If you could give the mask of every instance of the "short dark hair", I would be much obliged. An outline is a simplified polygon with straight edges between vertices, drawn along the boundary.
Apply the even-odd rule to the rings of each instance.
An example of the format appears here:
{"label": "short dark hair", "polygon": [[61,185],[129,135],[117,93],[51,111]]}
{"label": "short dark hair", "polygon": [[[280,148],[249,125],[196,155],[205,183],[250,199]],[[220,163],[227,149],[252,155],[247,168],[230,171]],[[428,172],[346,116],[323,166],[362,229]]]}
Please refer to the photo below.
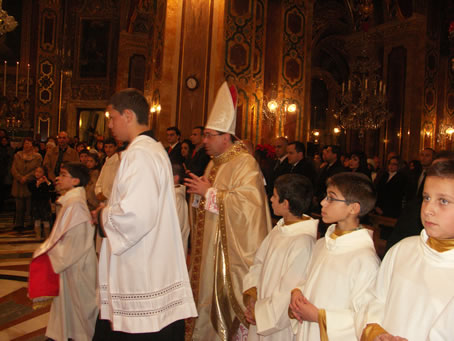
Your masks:
{"label": "short dark hair", "polygon": [[200,129],[202,135],[204,133],[205,127],[201,126],[196,126],[192,129],[194,130],[195,129]]}
{"label": "short dark hair", "polygon": [[185,176],[185,171],[183,166],[179,163],[173,163],[171,164],[172,170],[172,172],[174,176],[179,176],[179,181],[180,185],[183,181]]}
{"label": "short dark hair", "polygon": [[122,115],[124,110],[128,109],[134,112],[137,118],[137,122],[141,125],[145,125],[148,124],[148,119],[149,115],[150,107],[146,99],[140,91],[136,89],[132,88],[128,88],[120,91],[114,94],[110,99],[108,104],[110,105]]}
{"label": "short dark hair", "polygon": [[437,153],[434,158],[435,160],[439,159],[454,160],[454,151],[446,150],[442,150]]}
{"label": "short dark hair", "polygon": [[334,155],[335,153],[338,159],[340,156],[341,151],[339,146],[337,145],[329,145],[325,148],[327,148],[331,147],[331,150]]}
{"label": "short dark hair", "polygon": [[109,144],[113,144],[111,145],[117,146],[117,143],[115,139],[113,138],[109,138],[104,141],[104,145]]}
{"label": "short dark hair", "polygon": [[62,164],[61,168],[66,169],[70,175],[74,178],[80,179],[79,180],[79,184],[75,187],[83,187],[87,185],[89,181],[90,178],[89,173],[89,169],[83,164],[79,162],[67,162]]}
{"label": "short dark hair", "polygon": [[87,154],[88,155],[90,153],[88,149],[83,149],[79,152],[79,156],[82,154]]}
{"label": "short dark hair", "polygon": [[313,194],[313,187],[311,181],[305,176],[298,174],[285,174],[277,178],[274,184],[276,191],[279,196],[279,202],[281,203],[285,200],[287,200],[289,204],[289,211],[295,216],[299,216],[308,211],[311,205]]}
{"label": "short dark hair", "polygon": [[169,127],[165,130],[168,131],[173,131],[171,130],[175,131],[175,132],[177,136],[181,136],[181,133],[179,129],[175,126],[170,126],[172,127]]}
{"label": "short dark hair", "polygon": [[303,157],[305,157],[306,153],[306,149],[304,143],[303,143],[299,141],[293,141],[289,143],[288,142],[288,146],[293,145],[295,145],[295,149],[297,153],[303,152]]}
{"label": "short dark hair", "polygon": [[37,166],[35,169],[35,170],[39,168],[41,168],[43,170],[44,176],[48,177],[48,168],[44,165],[39,165],[41,166]]}
{"label": "short dark hair", "polygon": [[332,186],[336,187],[341,193],[347,202],[347,204],[355,203],[359,203],[360,207],[360,211],[359,216],[361,217],[367,214],[375,207],[376,199],[376,192],[370,178],[363,174],[354,172],[343,172],[334,175],[327,179],[327,187]]}
{"label": "short dark hair", "polygon": [[454,160],[450,159],[450,160],[437,161],[432,164],[427,170],[426,175],[426,177],[453,178],[454,178]]}

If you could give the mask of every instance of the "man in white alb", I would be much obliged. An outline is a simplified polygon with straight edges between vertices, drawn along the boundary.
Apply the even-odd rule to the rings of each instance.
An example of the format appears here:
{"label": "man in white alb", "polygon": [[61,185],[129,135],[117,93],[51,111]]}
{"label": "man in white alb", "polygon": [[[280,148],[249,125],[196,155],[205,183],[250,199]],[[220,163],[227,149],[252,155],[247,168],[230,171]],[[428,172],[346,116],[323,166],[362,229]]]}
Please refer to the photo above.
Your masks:
{"label": "man in white alb", "polygon": [[184,319],[197,315],[188,277],[175,201],[173,178],[169,158],[162,145],[153,139],[148,128],[149,105],[143,95],[137,89],[125,89],[113,95],[107,108],[109,115],[109,126],[117,139],[130,142],[127,150],[123,152],[120,165],[114,181],[111,195],[106,206],[101,205],[93,214],[105,235],[101,248],[99,263],[100,314],[96,327],[94,340],[184,340]]}

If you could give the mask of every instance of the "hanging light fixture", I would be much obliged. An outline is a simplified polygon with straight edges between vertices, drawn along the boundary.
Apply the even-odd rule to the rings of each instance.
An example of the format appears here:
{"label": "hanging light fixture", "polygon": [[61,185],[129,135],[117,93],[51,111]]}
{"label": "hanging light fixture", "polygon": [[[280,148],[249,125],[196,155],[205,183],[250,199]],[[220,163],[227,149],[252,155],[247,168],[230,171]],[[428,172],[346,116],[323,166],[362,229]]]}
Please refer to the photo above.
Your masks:
{"label": "hanging light fixture", "polygon": [[17,26],[18,24],[14,17],[13,16],[9,16],[7,12],[2,8],[2,0],[0,0],[0,35],[13,31]]}
{"label": "hanging light fixture", "polygon": [[365,130],[374,130],[379,128],[392,116],[387,107],[386,85],[382,80],[380,76],[380,64],[376,61],[369,57],[366,47],[369,45],[365,42],[361,55],[357,57],[353,63],[350,76],[347,82],[342,83],[342,87],[341,91],[338,95],[338,105],[334,117],[338,119],[341,127],[345,129],[359,130],[359,136],[363,138]]}

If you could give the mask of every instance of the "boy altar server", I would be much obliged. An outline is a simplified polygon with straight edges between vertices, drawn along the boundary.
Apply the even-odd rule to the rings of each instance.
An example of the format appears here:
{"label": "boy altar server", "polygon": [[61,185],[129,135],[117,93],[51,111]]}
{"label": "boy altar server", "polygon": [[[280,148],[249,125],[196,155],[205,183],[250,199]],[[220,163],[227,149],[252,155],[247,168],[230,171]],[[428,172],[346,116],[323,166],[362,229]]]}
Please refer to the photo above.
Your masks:
{"label": "boy altar server", "polygon": [[61,195],[56,203],[61,206],[50,236],[34,253],[30,273],[29,294],[33,297],[34,286],[43,285],[44,281],[33,281],[33,275],[34,262],[45,257],[49,259],[53,271],[58,275],[59,289],[58,296],[53,299],[46,333],[47,337],[57,341],[65,341],[69,339],[80,341],[87,341],[92,339],[98,310],[96,302],[96,283],[97,261],[94,246],[94,234],[95,230],[91,222],[91,217],[87,204],[84,186],[88,183],[89,179],[88,169],[82,163],[67,163],[61,166],[59,175],[56,179],[56,189]]}
{"label": "boy altar server", "polygon": [[453,300],[454,294],[453,288],[454,278],[454,161],[437,161],[426,172],[421,211],[421,220],[424,227],[419,236],[413,236],[403,240],[391,248],[386,255],[380,268],[376,285],[373,291],[374,299],[369,306],[366,317],[367,326],[364,330],[361,340],[393,340],[430,341],[453,340],[454,308]]}
{"label": "boy altar server", "polygon": [[250,324],[248,340],[274,340],[278,341],[293,340],[293,333],[288,313],[288,307],[290,300],[289,293],[303,278],[317,234],[318,221],[302,214],[309,209],[313,195],[312,185],[309,179],[299,174],[287,174],[281,176],[275,181],[273,195],[271,199],[274,214],[282,217],[274,228],[263,241],[256,254],[254,262],[243,281],[244,297],[244,303],[247,309],[245,315]]}
{"label": "boy altar server", "polygon": [[349,341],[356,340],[361,321],[362,314],[370,299],[366,293],[368,288],[375,284],[376,275],[379,267],[379,261],[374,246],[371,232],[359,224],[360,217],[365,215],[375,206],[376,196],[372,184],[369,178],[362,174],[354,173],[338,173],[327,180],[327,194],[321,203],[322,207],[321,213],[324,223],[334,223],[328,229],[325,237],[318,240],[315,246],[308,270],[307,279],[303,286],[292,290],[290,312],[300,323],[291,322],[297,331],[297,340],[312,341],[326,340],[335,341]]}
{"label": "boy altar server", "polygon": [[109,113],[109,127],[118,140],[131,142],[122,154],[120,165],[115,178],[107,206],[98,208],[92,215],[97,218],[106,237],[103,239],[99,260],[100,316],[95,329],[94,340],[181,340],[184,336],[184,319],[197,315],[188,276],[176,207],[171,165],[167,153],[161,144],[151,137],[152,133],[148,129],[149,105],[141,92],[135,89],[125,89],[114,94],[111,98],[107,109]]}

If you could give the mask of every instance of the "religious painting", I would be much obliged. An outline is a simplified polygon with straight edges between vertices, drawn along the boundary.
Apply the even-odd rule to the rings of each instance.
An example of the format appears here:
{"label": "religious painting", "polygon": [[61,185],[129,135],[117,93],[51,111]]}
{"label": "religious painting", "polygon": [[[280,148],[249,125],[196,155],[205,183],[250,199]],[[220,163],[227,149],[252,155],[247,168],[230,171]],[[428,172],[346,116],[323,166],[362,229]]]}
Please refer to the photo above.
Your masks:
{"label": "religious painting", "polygon": [[82,19],[80,23],[80,37],[78,53],[79,53],[78,64],[78,74],[80,78],[90,78],[103,79],[108,78],[110,63],[110,48],[111,24],[110,20],[104,20]]}

